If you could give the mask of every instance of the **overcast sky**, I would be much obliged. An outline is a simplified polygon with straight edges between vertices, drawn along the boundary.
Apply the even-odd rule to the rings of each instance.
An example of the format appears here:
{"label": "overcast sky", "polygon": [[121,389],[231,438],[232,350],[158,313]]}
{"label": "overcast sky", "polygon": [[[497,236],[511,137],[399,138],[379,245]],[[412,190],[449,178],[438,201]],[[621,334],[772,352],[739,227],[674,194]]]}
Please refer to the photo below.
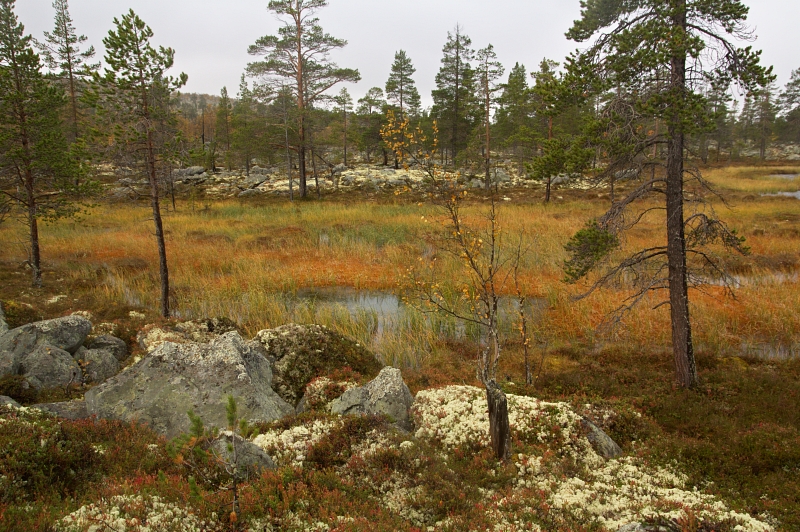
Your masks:
{"label": "overcast sky", "polygon": [[[426,106],[431,104],[430,96],[447,33],[458,23],[471,38],[475,50],[492,43],[507,72],[518,61],[532,71],[544,57],[560,60],[579,45],[564,38],[564,34],[579,15],[579,0],[332,0],[318,14],[323,30],[349,41],[349,45],[332,56],[340,66],[360,69],[362,81],[348,88],[357,99],[373,86],[384,86],[395,51],[402,49],[407,51],[417,69],[414,77]],[[247,47],[262,35],[275,34],[280,22],[266,9],[268,0],[70,0],[70,10],[78,32],[86,35],[102,57],[102,39],[113,26],[113,20],[131,8],[154,30],[154,44],[173,47],[176,51],[174,74],[185,71],[190,79],[183,91],[216,94],[226,85],[233,96],[237,91],[240,77],[247,63],[255,59],[247,54]],[[763,64],[774,65],[780,87],[787,82],[792,70],[800,68],[800,48],[797,37],[797,24],[800,19],[800,0],[745,0],[751,7],[749,21],[759,38],[753,45],[763,50]],[[38,38],[53,27],[52,0],[17,0],[16,11],[27,32]]]}

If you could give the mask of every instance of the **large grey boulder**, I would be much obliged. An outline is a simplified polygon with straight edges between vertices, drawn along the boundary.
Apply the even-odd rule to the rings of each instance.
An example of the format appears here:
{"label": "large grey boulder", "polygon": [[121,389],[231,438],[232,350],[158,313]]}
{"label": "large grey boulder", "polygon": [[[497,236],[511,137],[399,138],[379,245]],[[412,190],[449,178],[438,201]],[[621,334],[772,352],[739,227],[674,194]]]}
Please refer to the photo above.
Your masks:
{"label": "large grey boulder", "polygon": [[105,349],[87,349],[82,347],[75,353],[74,357],[82,368],[87,382],[96,383],[100,383],[117,374],[121,368],[118,360],[114,353]]}
{"label": "large grey boulder", "polygon": [[96,337],[87,344],[87,348],[95,350],[104,350],[111,353],[119,362],[124,361],[127,357],[129,353],[128,347],[125,341],[111,335],[102,335]]}
{"label": "large grey boulder", "polygon": [[581,423],[587,438],[597,453],[608,460],[620,456],[623,452],[619,445],[602,430],[586,418],[582,418]]}
{"label": "large grey boulder", "polygon": [[18,370],[19,374],[24,376],[28,383],[34,388],[38,390],[47,388],[66,387],[72,384],[78,384],[83,382],[81,368],[69,352],[46,344],[39,344],[32,351],[20,357]]}
{"label": "large grey boulder", "polygon": [[274,380],[273,387],[277,393],[289,403],[296,407],[303,394],[306,386],[313,379],[347,367],[359,374],[368,377],[377,375],[382,365],[370,351],[354,341],[323,326],[290,324],[269,330],[261,330],[255,337],[266,348],[268,357],[273,365]]}
{"label": "large grey boulder", "polygon": [[401,370],[385,366],[377,377],[362,387],[352,388],[331,403],[330,408],[332,413],[345,415],[349,414],[386,415],[401,429],[409,431],[413,429],[413,425],[410,419],[408,411],[413,403],[414,399],[409,389],[402,379]]}
{"label": "large grey boulder", "polygon": [[170,439],[190,429],[187,413],[191,409],[209,426],[223,427],[227,426],[225,405],[228,394],[237,400],[241,417],[253,421],[272,421],[293,412],[293,408],[272,390],[272,372],[263,347],[258,342],[246,341],[235,330],[214,339],[209,344],[164,342],[143,359],[86,393],[85,398],[89,413],[102,418],[143,422]]}
{"label": "large grey boulder", "polygon": [[[74,360],[70,361],[61,355],[65,352],[69,354],[74,353],[82,344],[91,330],[92,326],[90,321],[82,316],[73,315],[65,317],[28,324],[8,331],[0,336],[0,376],[11,375],[20,375],[27,376],[32,371],[28,380],[36,389],[64,386],[70,382],[76,382],[72,374],[77,365]],[[46,367],[50,363],[55,365],[51,368]],[[80,368],[76,376],[80,377]],[[22,361],[27,358],[23,367]]]}
{"label": "large grey boulder", "polygon": [[276,466],[271,457],[261,448],[249,441],[227,430],[211,443],[210,447],[212,451],[239,480],[246,480],[257,477],[262,470],[276,469]]}
{"label": "large grey boulder", "polygon": [[91,321],[80,315],[73,315],[64,317],[32,323],[10,330],[0,338],[0,351],[17,351],[24,346],[31,346],[41,344],[46,344],[73,354],[81,346],[92,329]]}

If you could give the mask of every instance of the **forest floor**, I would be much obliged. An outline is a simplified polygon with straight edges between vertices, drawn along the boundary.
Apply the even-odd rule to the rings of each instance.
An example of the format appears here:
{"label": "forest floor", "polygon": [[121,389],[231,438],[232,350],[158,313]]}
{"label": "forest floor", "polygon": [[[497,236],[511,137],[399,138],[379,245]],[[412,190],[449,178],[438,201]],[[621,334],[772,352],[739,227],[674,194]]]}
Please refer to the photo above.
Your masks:
{"label": "forest floor", "polygon": [[[505,325],[506,346],[499,370],[507,393],[562,404],[595,420],[622,446],[626,457],[659,471],[677,471],[688,494],[696,489],[781,530],[800,530],[800,201],[780,193],[800,191],[800,167],[711,168],[705,175],[726,201],[704,193],[710,207],[748,240],[749,256],[718,255],[734,279],[734,299],[720,285],[692,294],[692,316],[701,387],[693,392],[675,388],[668,316],[657,295],[643,302],[611,333],[598,333],[598,327],[629,291],[621,285],[575,301],[588,285],[563,284],[564,245],[575,231],[609,207],[607,190],[556,190],[552,204],[543,205],[538,190],[503,190],[500,214],[505,234],[520,236],[529,252],[522,261],[520,284],[531,305],[533,384],[525,385],[523,350],[513,322]],[[277,198],[185,203],[164,214],[172,284],[172,305],[179,319],[220,316],[234,320],[247,335],[290,322],[325,324],[370,346],[386,363],[400,368],[413,393],[453,385],[475,385],[475,338],[452,321],[420,320],[413,300],[406,300],[410,266],[438,261],[437,273],[448,291],[459,292],[464,270],[437,247],[441,215],[420,197],[381,194],[366,198],[338,195],[293,203]],[[335,441],[322,438],[317,456],[300,467],[290,462],[246,489],[245,506],[260,523],[274,522],[285,529],[362,530],[367,521],[373,530],[486,529],[601,530],[620,523],[554,509],[554,501],[541,486],[519,486],[520,473],[543,449],[519,434],[511,463],[496,464],[480,441],[452,449],[437,441],[395,445],[369,457],[354,451],[381,427],[378,419],[339,427]],[[44,287],[32,290],[25,266],[24,228],[11,222],[1,226],[0,294],[10,327],[81,310],[116,327],[117,334],[131,341],[141,325],[157,322],[157,253],[145,204],[100,204],[79,221],[60,221],[43,227]],[[153,502],[130,499],[141,494],[156,496],[175,514],[188,506],[207,523],[218,517],[228,495],[206,486],[192,487],[185,470],[167,456],[163,441],[142,427],[64,422],[61,426],[77,445],[59,463],[36,469],[37,457],[30,457],[28,487],[16,498],[0,493],[0,521],[11,530],[46,530],[55,520],[92,501],[124,496],[131,516]],[[676,517],[660,524],[679,530],[735,530],[741,521],[711,520],[687,501],[684,508],[668,508]],[[343,305],[320,304],[322,299],[343,290],[378,297],[396,295],[386,317],[382,306],[358,312]],[[643,248],[663,238],[663,222],[656,211],[628,234],[620,253]],[[18,414],[19,431],[5,431],[2,449],[29,444],[37,423]],[[553,478],[580,478],[585,465],[560,456],[544,467]],[[467,201],[466,221],[480,224],[487,204],[477,191]],[[80,443],[104,448],[86,472]],[[386,483],[419,475],[426,481],[384,489]],[[58,472],[75,478],[59,486],[46,480]],[[582,494],[593,502],[614,498],[611,493]],[[343,466],[363,468],[360,474],[342,475]],[[500,291],[511,297],[515,288],[507,283]]]}

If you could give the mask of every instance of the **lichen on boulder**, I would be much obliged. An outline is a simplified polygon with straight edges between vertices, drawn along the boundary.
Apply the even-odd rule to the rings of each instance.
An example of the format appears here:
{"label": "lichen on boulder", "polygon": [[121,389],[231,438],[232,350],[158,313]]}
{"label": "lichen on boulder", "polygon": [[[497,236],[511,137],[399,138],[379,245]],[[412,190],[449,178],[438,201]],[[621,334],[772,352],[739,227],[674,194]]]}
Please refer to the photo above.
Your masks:
{"label": "lichen on boulder", "polygon": [[102,418],[145,422],[157,432],[171,438],[189,431],[190,425],[187,413],[191,409],[210,426],[227,427],[224,399],[230,395],[237,400],[244,420],[269,422],[294,412],[293,408],[273,392],[270,364],[260,343],[243,339],[238,332],[229,332],[206,344],[165,342],[141,360],[105,382],[87,392],[85,398],[89,412]]}
{"label": "lichen on boulder", "polygon": [[265,347],[273,368],[273,389],[287,402],[296,406],[301,398],[306,385],[313,379],[347,367],[366,378],[373,378],[377,376],[382,366],[373,353],[353,340],[346,337],[321,325],[305,325],[289,324],[273,329],[259,331],[255,338]]}

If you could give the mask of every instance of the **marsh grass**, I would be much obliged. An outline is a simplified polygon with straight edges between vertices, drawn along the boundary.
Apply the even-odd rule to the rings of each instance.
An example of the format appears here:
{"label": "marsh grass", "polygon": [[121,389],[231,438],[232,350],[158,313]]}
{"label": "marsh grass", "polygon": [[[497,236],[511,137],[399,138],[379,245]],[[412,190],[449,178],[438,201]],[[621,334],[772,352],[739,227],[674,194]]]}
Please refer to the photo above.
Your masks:
{"label": "marsh grass", "polygon": [[[289,322],[320,323],[352,336],[380,353],[387,362],[418,368],[428,354],[463,332],[464,327],[442,316],[423,317],[409,308],[393,317],[378,316],[369,309],[359,312],[297,299],[298,290],[334,287],[401,293],[408,266],[436,258],[442,282],[454,290],[463,275],[462,266],[435,248],[435,233],[441,229],[434,208],[410,201],[343,203],[331,201],[292,204],[276,199],[256,204],[235,201],[212,203],[206,209],[193,211],[185,205],[165,216],[175,318],[184,319],[219,315],[232,319],[248,334]],[[705,294],[693,293],[694,333],[700,348],[721,355],[753,352],[753,346],[766,352],[792,354],[800,337],[800,294],[796,273],[800,264],[800,203],[794,198],[762,197],[753,194],[800,189],[800,181],[774,175],[799,171],[797,167],[736,167],[706,171],[707,180],[732,196],[726,205],[709,197],[719,215],[746,236],[751,256],[720,255],[723,263],[737,278],[736,300],[713,287]],[[588,200],[586,194],[549,205],[528,202],[521,191],[501,207],[502,228],[507,235],[524,234],[523,245],[531,250],[522,263],[521,278],[525,295],[545,302],[536,317],[536,341],[553,346],[617,342],[634,347],[669,346],[669,326],[665,309],[653,310],[662,296],[653,296],[629,315],[621,327],[602,337],[595,330],[626,294],[626,286],[604,290],[585,300],[574,300],[588,285],[569,286],[562,283],[563,245],[575,230],[607,208],[607,199]],[[90,293],[95,307],[157,309],[158,288],[156,251],[144,208],[128,204],[100,206],[80,222],[66,221],[46,226],[42,232],[42,249],[47,266],[72,285]],[[663,238],[663,220],[653,213],[625,237],[624,250],[640,249]],[[22,241],[25,228],[6,223],[0,229],[0,242]],[[20,262],[26,257],[14,246],[3,246],[7,263]],[[477,197],[471,208],[473,220],[479,220],[482,207]],[[510,295],[512,286],[501,289]]]}

